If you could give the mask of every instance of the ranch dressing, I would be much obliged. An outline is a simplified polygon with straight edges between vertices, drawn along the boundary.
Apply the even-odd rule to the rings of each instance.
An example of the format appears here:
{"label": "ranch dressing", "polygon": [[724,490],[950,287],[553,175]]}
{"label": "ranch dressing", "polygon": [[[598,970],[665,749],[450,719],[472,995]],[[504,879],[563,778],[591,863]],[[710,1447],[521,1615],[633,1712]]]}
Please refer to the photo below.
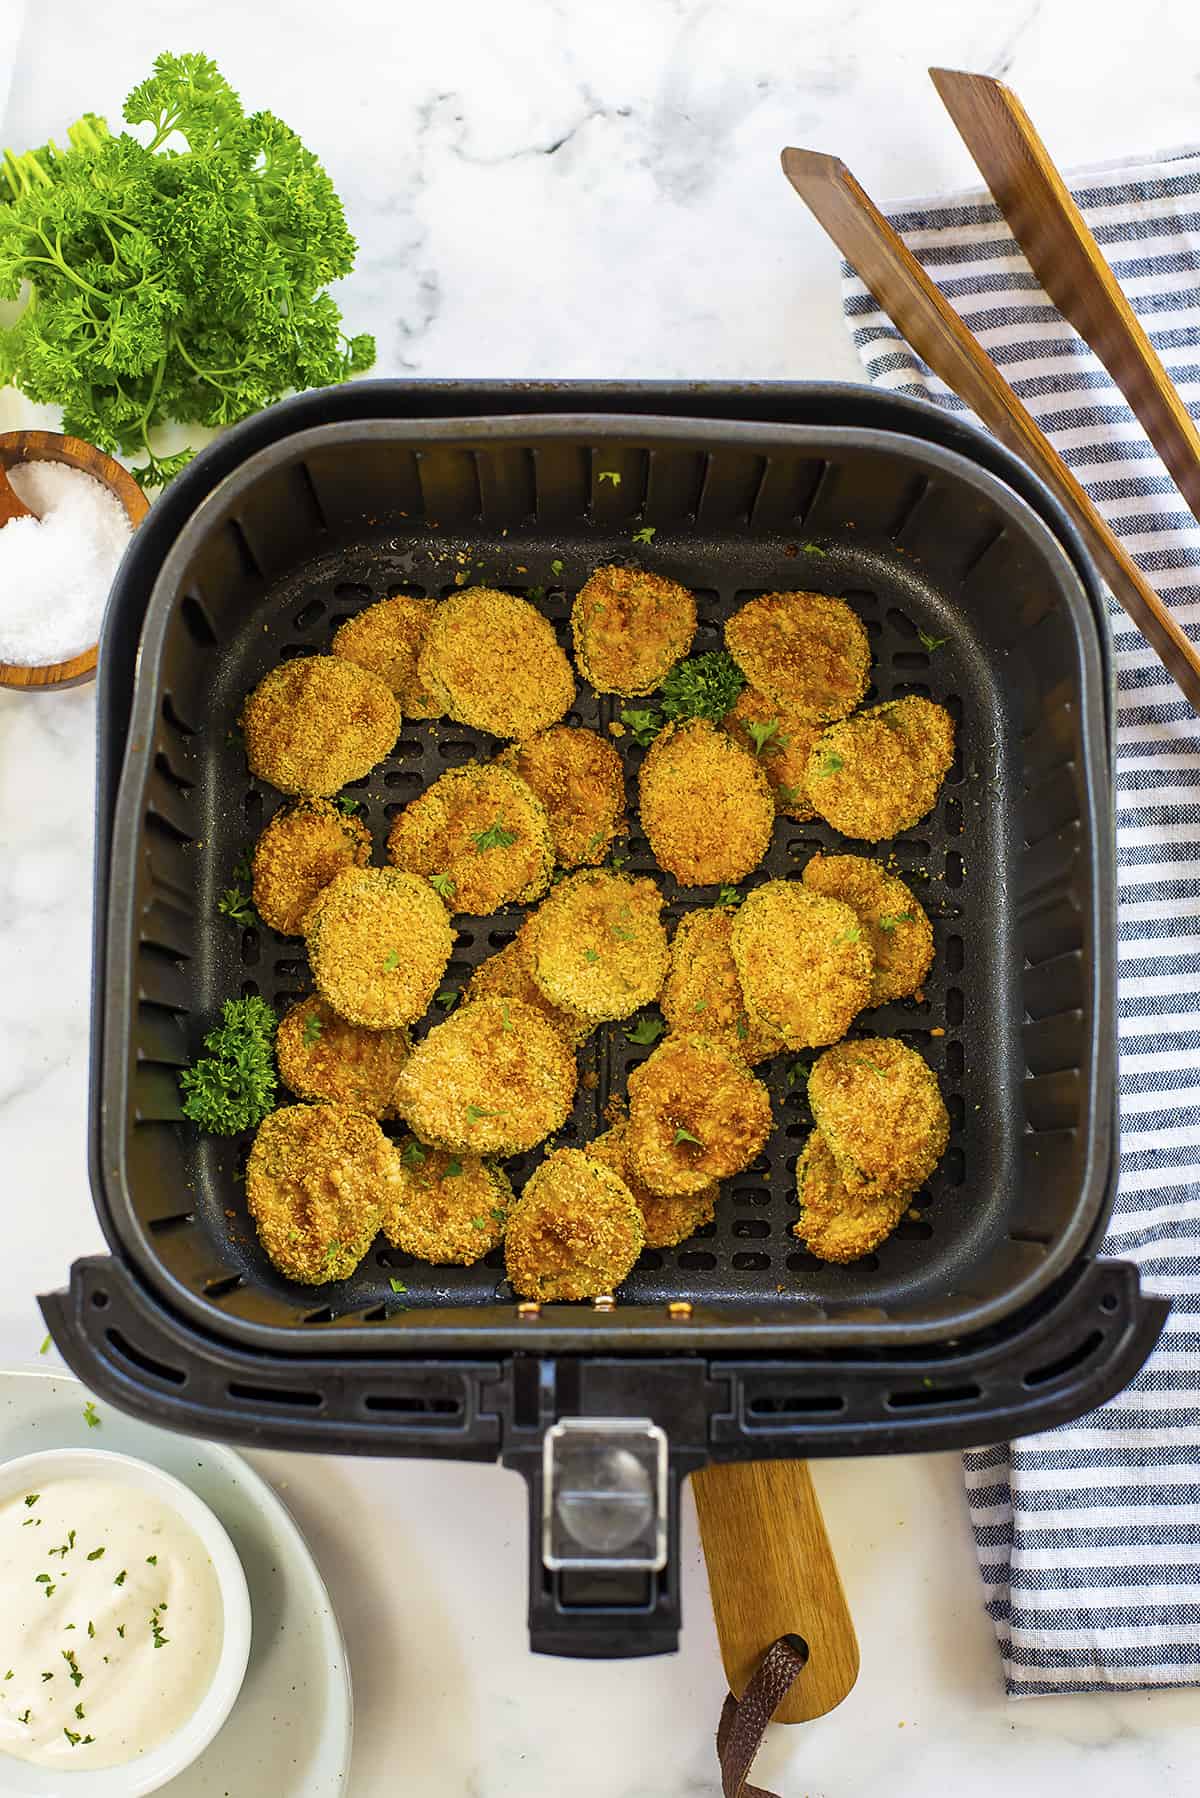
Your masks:
{"label": "ranch dressing", "polygon": [[0,1505],[0,1751],[38,1766],[74,1770],[127,1764],[157,1746],[187,1721],[210,1687],[222,1646],[223,1608],[217,1576],[203,1544],[167,1503],[132,1486],[96,1477],[55,1478]]}

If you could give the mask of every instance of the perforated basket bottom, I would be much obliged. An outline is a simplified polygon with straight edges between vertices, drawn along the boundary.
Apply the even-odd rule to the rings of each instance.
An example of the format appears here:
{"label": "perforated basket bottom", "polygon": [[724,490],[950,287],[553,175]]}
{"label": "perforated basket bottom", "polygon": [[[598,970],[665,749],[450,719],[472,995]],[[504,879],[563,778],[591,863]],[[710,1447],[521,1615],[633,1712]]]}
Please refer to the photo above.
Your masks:
{"label": "perforated basket bottom", "polygon": [[[1003,1052],[988,1018],[1014,1016],[1004,951],[1009,922],[994,878],[1000,831],[995,809],[979,805],[987,745],[997,741],[997,700],[986,658],[912,566],[842,546],[826,556],[761,541],[740,560],[687,542],[658,544],[646,560],[696,590],[702,618],[693,653],[721,646],[723,620],[752,594],[790,585],[841,593],[867,626],[874,659],[868,702],[916,692],[944,703],[959,724],[959,752],[934,811],[920,826],[888,845],[849,844],[824,824],[777,820],[769,855],[745,885],[800,872],[811,853],[821,848],[884,854],[911,885],[933,921],[937,957],[922,997],[861,1014],[853,1032],[898,1036],[924,1055],[939,1077],[950,1115],[951,1141],[941,1165],[888,1242],[849,1269],[820,1264],[796,1240],[795,1158],[811,1125],[802,1082],[788,1082],[797,1058],[787,1055],[756,1069],[771,1090],[776,1125],[762,1157],[725,1185],[715,1221],[675,1248],[646,1250],[620,1292],[626,1301],[773,1302],[784,1293],[835,1306],[887,1306],[899,1297],[942,1295],[1004,1232],[1005,1188],[1014,1168],[1016,1123]],[[454,589],[453,569],[531,595],[553,623],[568,654],[570,598],[595,564],[629,558],[629,541],[554,546],[561,575],[543,535],[535,542],[421,540],[397,556],[387,545],[359,544],[308,567],[270,594],[231,643],[216,645],[202,615],[186,620],[192,634],[222,655],[216,710],[200,725],[171,697],[189,751],[203,735],[207,825],[197,855],[199,901],[207,914],[281,797],[247,775],[234,727],[243,695],[276,660],[326,649],[340,622],[387,593],[443,594]],[[227,1246],[204,1292],[226,1302],[246,1284],[273,1289],[298,1322],[393,1310],[393,1279],[407,1287],[406,1306],[476,1304],[511,1298],[500,1248],[472,1268],[429,1267],[378,1242],[352,1280],[308,1294],[282,1280],[265,1262],[247,1217],[241,1174],[249,1143],[206,1138],[193,1144],[189,1209],[154,1221],[155,1237],[200,1223]],[[191,1021],[197,1040],[229,992],[261,993],[281,1012],[310,989],[302,943],[220,920],[202,934],[203,1010]],[[372,831],[380,864],[391,818],[445,769],[496,753],[496,741],[445,720],[405,724],[393,752],[367,779],[349,787]],[[582,1145],[605,1128],[604,1105],[648,1052],[629,1043],[620,1025],[605,1025],[581,1051],[578,1103],[556,1142]],[[598,730],[624,757],[629,791],[628,870],[660,879],[672,921],[688,907],[714,903],[715,889],[681,889],[659,870],[638,830],[636,776],[644,751],[607,730],[623,702],[597,697],[582,683],[568,722]],[[473,967],[512,938],[525,913],[511,906],[489,920],[460,918],[447,984],[461,986]],[[543,1151],[506,1163],[517,1189]],[[749,562],[776,564],[775,576],[749,585]],[[950,640],[931,653],[922,645],[920,631]],[[964,995],[972,978],[981,1002],[969,1009]],[[444,1015],[435,1007],[417,1035]]]}

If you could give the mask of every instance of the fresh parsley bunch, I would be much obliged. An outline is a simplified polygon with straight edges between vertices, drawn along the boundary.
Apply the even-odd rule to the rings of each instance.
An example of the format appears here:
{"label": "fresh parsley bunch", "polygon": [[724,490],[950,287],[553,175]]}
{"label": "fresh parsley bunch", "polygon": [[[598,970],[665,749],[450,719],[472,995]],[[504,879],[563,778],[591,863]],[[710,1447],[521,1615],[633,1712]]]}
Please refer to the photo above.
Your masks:
{"label": "fresh parsley bunch", "polygon": [[327,284],[351,271],[356,247],[331,180],[294,132],[268,111],[247,116],[236,93],[207,56],[162,54],[123,105],[127,124],[150,127],[146,142],[126,131],[114,136],[103,119],[90,112],[69,128],[65,149],[52,142],[18,156],[6,150],[0,170],[0,299],[24,302],[15,323],[0,331],[0,380],[15,383],[30,399],[62,406],[65,430],[109,450],[146,456],[133,473],[144,486],[162,486],[191,455],[155,457],[148,440],[153,428],[169,420],[212,426],[232,424],[291,391],[332,384],[371,367],[376,349],[371,336],[346,337]]}
{"label": "fresh parsley bunch", "polygon": [[182,1114],[212,1134],[235,1135],[255,1127],[274,1106],[277,1084],[274,1056],[276,1017],[270,1006],[259,996],[224,1001],[222,1023],[203,1038],[207,1055],[200,1057],[192,1068],[182,1070],[177,1078],[183,1095]]}

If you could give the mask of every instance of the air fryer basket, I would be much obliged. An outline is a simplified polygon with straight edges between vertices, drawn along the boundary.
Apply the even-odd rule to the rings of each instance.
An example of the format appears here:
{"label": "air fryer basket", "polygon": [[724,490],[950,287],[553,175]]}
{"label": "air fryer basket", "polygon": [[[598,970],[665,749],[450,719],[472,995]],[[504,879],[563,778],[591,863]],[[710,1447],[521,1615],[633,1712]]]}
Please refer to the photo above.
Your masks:
{"label": "air fryer basket", "polygon": [[[325,1351],[350,1344],[366,1323],[398,1349],[511,1346],[523,1332],[499,1265],[434,1270],[378,1248],[351,1282],[312,1293],[289,1285],[268,1267],[247,1224],[239,1176],[245,1145],[201,1137],[180,1122],[176,1078],[229,993],[255,990],[282,1004],[306,987],[302,948],[255,929],[238,931],[216,915],[216,899],[277,798],[247,776],[234,725],[243,693],[280,657],[325,647],[339,618],[388,591],[444,592],[470,578],[545,591],[544,607],[563,631],[572,593],[597,561],[637,556],[700,591],[700,649],[720,642],[720,621],[751,592],[802,584],[847,595],[871,634],[878,697],[917,691],[942,699],[960,718],[960,755],[934,816],[894,845],[934,919],[938,953],[924,1001],[881,1008],[862,1024],[917,1044],[939,1072],[952,1117],[952,1145],[911,1220],[874,1257],[845,1269],[816,1264],[795,1243],[791,1169],[808,1121],[784,1061],[770,1068],[778,1124],[763,1160],[731,1186],[714,1225],[677,1249],[647,1252],[611,1312],[544,1312],[543,1345],[635,1348],[682,1339],[665,1315],[666,1300],[690,1300],[694,1340],[712,1346],[756,1325],[763,1344],[935,1340],[982,1327],[1025,1303],[1072,1263],[1107,1197],[1112,1100],[1111,858],[1099,651],[1088,602],[1066,555],[1030,511],[992,477],[929,445],[873,432],[679,425],[659,420],[487,420],[475,424],[355,424],[303,432],[247,461],[182,530],[150,601],[114,835],[104,1059],[104,1161],[115,1232],[137,1267],[184,1315],[266,1348],[319,1326]],[[437,773],[495,745],[445,722],[403,730],[394,754],[356,792],[379,843],[391,815]],[[561,1140],[586,1140],[641,1052],[613,1028],[594,1039],[594,1073]],[[822,825],[781,825],[761,876],[797,872],[811,850],[839,841]],[[451,978],[456,982],[517,927],[518,912],[490,923],[461,919]],[[606,730],[613,707],[581,692],[577,717]],[[665,883],[672,909],[713,899]],[[634,835],[629,868],[654,866]],[[656,529],[648,549],[633,540],[643,521]],[[402,1306],[391,1295],[398,1273],[409,1290]],[[930,653],[918,632],[947,641]],[[623,742],[632,775],[641,753]]]}
{"label": "air fryer basket", "polygon": [[[1140,1296],[1135,1268],[1092,1260],[1114,1182],[1113,928],[1106,722],[1109,700],[1103,600],[1069,523],[1029,472],[983,435],[929,408],[863,388],[367,383],[288,401],[217,441],[167,494],[136,539],[112,594],[101,657],[91,1160],[94,1196],[114,1257],[76,1263],[68,1290],[42,1300],[49,1325],[74,1369],[117,1405],[169,1426],[291,1448],[495,1460],[522,1471],[531,1488],[530,1625],[534,1649],[563,1653],[646,1654],[674,1647],[679,1623],[676,1519],[679,1480],[704,1460],[892,1451],[985,1442],[1076,1416],[1128,1383],[1161,1330],[1166,1304]],[[496,1267],[477,1279],[407,1266],[399,1301],[385,1263],[352,1288],[305,1294],[276,1282],[255,1258],[231,1159],[200,1152],[178,1120],[173,1077],[230,991],[298,992],[299,944],[240,937],[212,908],[265,803],[224,738],[243,689],[279,655],[326,644],[338,614],[406,584],[439,593],[466,566],[510,587],[545,586],[552,617],[597,559],[641,558],[701,588],[710,627],[739,593],[799,584],[848,593],[870,622],[880,693],[921,689],[962,705],[962,756],[933,821],[896,848],[933,913],[940,958],[926,1007],[889,1008],[863,1023],[907,1035],[938,1065],[955,1114],[954,1159],[920,1202],[923,1227],[855,1280],[797,1261],[787,1194],[803,1103],[777,1089],[782,1122],[766,1164],[732,1185],[718,1229],[636,1270],[615,1312],[559,1306],[519,1320]],[[541,1561],[544,1434],[556,1418],[636,1416],[658,1423],[670,1440],[667,1563],[653,1572],[548,1571]],[[411,776],[495,747],[455,727],[405,729],[396,756],[364,786],[377,843]],[[796,871],[825,830],[781,826],[770,871]],[[615,1032],[599,1077],[620,1082],[629,1045]],[[690,1299],[691,1317],[667,1316],[663,1299]],[[952,639],[929,656],[915,630]],[[460,972],[488,948],[461,942]],[[648,549],[631,540],[642,522],[657,527]]]}

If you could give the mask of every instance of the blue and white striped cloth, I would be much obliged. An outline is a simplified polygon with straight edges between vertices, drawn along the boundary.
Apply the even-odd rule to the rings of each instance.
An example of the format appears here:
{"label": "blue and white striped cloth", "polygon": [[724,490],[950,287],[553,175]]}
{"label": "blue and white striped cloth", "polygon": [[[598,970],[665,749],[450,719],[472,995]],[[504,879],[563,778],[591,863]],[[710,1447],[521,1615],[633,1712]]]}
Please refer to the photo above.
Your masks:
{"label": "blue and white striped cloth", "polygon": [[[1075,1424],[965,1456],[968,1496],[988,1605],[1002,1651],[1010,1695],[1200,1684],[1200,723],[1124,613],[1112,606],[1118,680],[1117,755],[1121,1177],[1104,1252],[1139,1262],[1145,1288],[1172,1296],[1173,1308],[1161,1345],[1128,1390]],[[889,218],[1035,417],[1190,635],[1200,639],[1200,529],[1107,372],[1046,297],[993,203],[980,194],[893,206]],[[1200,150],[1086,172],[1071,181],[1076,200],[1194,417],[1200,420]],[[912,352],[849,267],[844,265],[844,311],[868,374],[879,385],[967,410]]]}

